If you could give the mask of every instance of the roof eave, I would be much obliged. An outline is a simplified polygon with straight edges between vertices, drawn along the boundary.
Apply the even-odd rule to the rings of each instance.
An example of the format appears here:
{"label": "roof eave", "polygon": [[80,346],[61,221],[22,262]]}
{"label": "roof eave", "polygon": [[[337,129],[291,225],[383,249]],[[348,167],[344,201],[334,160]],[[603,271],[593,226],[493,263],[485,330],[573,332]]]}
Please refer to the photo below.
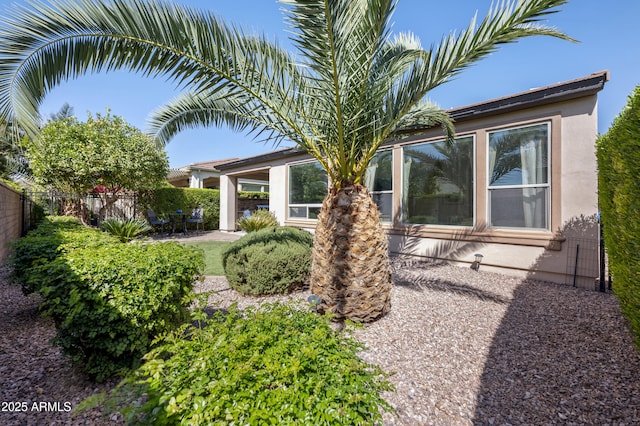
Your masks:
{"label": "roof eave", "polygon": [[305,151],[298,147],[291,147],[249,157],[226,163],[216,166],[222,171],[250,164],[255,164],[259,162],[263,162],[305,154]]}
{"label": "roof eave", "polygon": [[449,111],[452,118],[456,121],[463,121],[489,115],[494,115],[526,108],[530,108],[547,104],[561,102],[596,94],[604,88],[604,84],[609,80],[609,71],[601,71],[585,77],[549,86],[538,88],[501,98],[453,109]]}

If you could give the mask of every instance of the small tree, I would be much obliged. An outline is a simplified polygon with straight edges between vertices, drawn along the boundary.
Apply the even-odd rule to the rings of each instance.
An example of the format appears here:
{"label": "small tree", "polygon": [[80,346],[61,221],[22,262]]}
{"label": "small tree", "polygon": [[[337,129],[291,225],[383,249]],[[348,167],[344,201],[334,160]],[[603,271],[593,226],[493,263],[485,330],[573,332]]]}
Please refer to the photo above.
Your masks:
{"label": "small tree", "polygon": [[[70,117],[60,120],[51,121],[43,128],[39,139],[27,142],[27,157],[33,170],[34,177],[38,183],[81,197],[94,189],[103,199],[103,206],[100,212],[101,219],[109,207],[114,204],[124,191],[136,191],[160,186],[166,177],[168,166],[168,160],[165,152],[154,144],[153,139],[127,123],[122,118],[108,113],[104,116],[99,114],[94,118],[90,113],[86,122],[79,122],[76,117]],[[87,210],[83,203],[78,203],[69,213],[84,219]]]}

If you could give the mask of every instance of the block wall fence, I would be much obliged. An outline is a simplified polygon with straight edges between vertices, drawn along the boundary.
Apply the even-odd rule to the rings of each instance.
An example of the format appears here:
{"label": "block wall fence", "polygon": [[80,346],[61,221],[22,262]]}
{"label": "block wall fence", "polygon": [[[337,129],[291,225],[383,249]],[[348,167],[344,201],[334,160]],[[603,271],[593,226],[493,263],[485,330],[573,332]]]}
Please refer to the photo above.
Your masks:
{"label": "block wall fence", "polygon": [[21,200],[21,194],[15,190],[0,182],[0,264],[3,264],[7,259],[11,251],[10,246],[11,242],[20,238],[21,234],[22,218],[21,211],[22,207]]}

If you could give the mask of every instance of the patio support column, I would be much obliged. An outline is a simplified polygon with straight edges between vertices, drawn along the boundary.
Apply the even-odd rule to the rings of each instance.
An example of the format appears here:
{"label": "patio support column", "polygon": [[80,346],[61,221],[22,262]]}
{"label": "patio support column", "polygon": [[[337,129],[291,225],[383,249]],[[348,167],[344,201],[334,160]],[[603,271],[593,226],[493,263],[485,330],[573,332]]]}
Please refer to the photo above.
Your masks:
{"label": "patio support column", "polygon": [[222,174],[220,177],[220,218],[219,229],[222,231],[228,231],[232,232],[236,230],[237,210],[237,178],[235,177]]}
{"label": "patio support column", "polygon": [[192,174],[190,180],[190,188],[203,188],[203,181],[204,179],[201,171],[194,170],[196,171],[192,171]]}
{"label": "patio support column", "polygon": [[274,213],[280,225],[284,225],[286,218],[287,199],[288,193],[287,195],[286,166],[279,166],[269,168],[269,210]]}

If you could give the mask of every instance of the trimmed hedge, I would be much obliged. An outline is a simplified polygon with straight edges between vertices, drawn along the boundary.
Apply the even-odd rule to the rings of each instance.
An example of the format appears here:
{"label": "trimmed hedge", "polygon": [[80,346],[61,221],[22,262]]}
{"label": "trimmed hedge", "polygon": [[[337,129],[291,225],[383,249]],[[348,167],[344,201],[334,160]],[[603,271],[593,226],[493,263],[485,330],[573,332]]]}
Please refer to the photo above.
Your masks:
{"label": "trimmed hedge", "polygon": [[269,199],[269,192],[247,191],[238,191],[238,198],[255,199]]}
{"label": "trimmed hedge", "polygon": [[356,339],[331,327],[329,318],[312,313],[307,307],[277,304],[263,306],[258,310],[250,307],[240,313],[234,306],[227,312],[219,311],[209,318],[200,317],[200,323],[207,322],[205,328],[187,327],[180,333],[173,333],[146,356],[143,366],[124,381],[106,401],[107,408],[124,414],[130,424],[177,425],[361,425],[381,424],[383,411],[394,412],[393,408],[381,397],[381,392],[394,389],[380,367],[363,362],[357,355],[365,348]]}
{"label": "trimmed hedge", "polygon": [[15,282],[19,283],[22,287],[24,294],[28,294],[39,291],[41,281],[40,273],[36,270],[40,266],[45,265],[70,250],[84,247],[93,248],[104,245],[117,243],[119,240],[114,236],[88,228],[81,224],[77,218],[62,216],[48,216],[43,219],[35,230],[30,231],[28,235],[12,243],[13,250],[9,261],[13,268],[12,276]]}
{"label": "trimmed hedge", "polygon": [[57,331],[54,341],[71,360],[94,380],[101,381],[111,376],[139,366],[143,355],[148,352],[155,338],[176,328],[188,319],[187,309],[193,298],[193,283],[205,268],[201,250],[176,243],[126,244],[103,232],[82,226],[75,218],[51,218],[16,244],[14,264],[17,268],[16,279],[25,280],[27,291],[36,291],[42,296],[41,311],[54,320]]}
{"label": "trimmed hedge", "polygon": [[143,197],[145,209],[150,208],[160,217],[167,217],[169,213],[173,213],[177,210],[182,210],[185,214],[190,214],[194,208],[199,207],[203,209],[204,215],[204,230],[211,230],[219,229],[220,201],[220,191],[212,189],[184,188],[166,187],[147,192]]}
{"label": "trimmed hedge", "polygon": [[230,286],[242,294],[256,295],[288,293],[305,286],[308,279],[311,263],[311,254],[313,243],[313,237],[309,232],[293,227],[272,227],[250,233],[229,245],[221,257],[226,276]]}
{"label": "trimmed hedge", "polygon": [[638,181],[640,174],[640,85],[630,97],[627,106],[615,120],[608,132],[597,139],[597,153],[599,173],[599,201],[606,245],[609,258],[609,265],[613,278],[613,289],[620,302],[621,308],[635,334],[636,345],[640,349],[640,261],[638,257],[640,250],[640,188]]}

